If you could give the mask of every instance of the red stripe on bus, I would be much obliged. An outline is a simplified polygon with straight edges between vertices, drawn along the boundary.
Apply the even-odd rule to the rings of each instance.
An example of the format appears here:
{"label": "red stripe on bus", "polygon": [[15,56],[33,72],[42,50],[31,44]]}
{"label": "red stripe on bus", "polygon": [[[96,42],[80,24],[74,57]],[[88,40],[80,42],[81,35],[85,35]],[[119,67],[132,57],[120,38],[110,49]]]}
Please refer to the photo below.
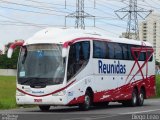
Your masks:
{"label": "red stripe on bus", "polygon": [[101,40],[101,38],[87,37],[80,37],[82,38],[78,38],[71,40],[67,41],[63,44],[63,48],[66,48],[72,44],[79,41],[88,40],[92,40],[105,41],[112,41],[108,39],[104,39],[102,38]]}
{"label": "red stripe on bus", "polygon": [[53,92],[43,95],[36,95],[30,94],[18,88],[17,89],[18,91],[27,95],[35,97],[42,97],[51,95],[59,92],[62,91],[67,88],[77,80],[75,80],[73,81],[66,86]]}

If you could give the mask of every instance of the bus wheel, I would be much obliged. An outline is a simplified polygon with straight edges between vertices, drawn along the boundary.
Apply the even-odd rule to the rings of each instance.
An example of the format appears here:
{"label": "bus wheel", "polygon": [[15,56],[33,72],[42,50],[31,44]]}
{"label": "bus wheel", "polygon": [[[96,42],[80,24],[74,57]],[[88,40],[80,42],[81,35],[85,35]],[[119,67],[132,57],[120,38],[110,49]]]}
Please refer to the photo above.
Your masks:
{"label": "bus wheel", "polygon": [[139,106],[143,106],[144,100],[144,98],[145,94],[143,89],[141,89],[139,94],[138,97],[138,104]]}
{"label": "bus wheel", "polygon": [[92,100],[91,95],[89,91],[87,91],[85,95],[84,103],[80,104],[79,106],[80,110],[89,110],[90,106],[91,106],[91,102]]}
{"label": "bus wheel", "polygon": [[40,110],[43,111],[48,111],[50,108],[51,107],[46,105],[43,105],[39,106]]}
{"label": "bus wheel", "polygon": [[138,93],[136,89],[134,89],[132,93],[132,97],[130,101],[130,105],[134,107],[135,106],[137,105],[138,101]]}

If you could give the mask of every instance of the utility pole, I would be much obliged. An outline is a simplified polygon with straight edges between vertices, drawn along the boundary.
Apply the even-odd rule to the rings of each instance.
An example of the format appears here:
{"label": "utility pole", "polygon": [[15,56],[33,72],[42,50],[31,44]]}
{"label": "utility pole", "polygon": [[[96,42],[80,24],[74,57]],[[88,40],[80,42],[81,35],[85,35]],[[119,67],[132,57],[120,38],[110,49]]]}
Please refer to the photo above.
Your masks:
{"label": "utility pole", "polygon": [[[139,34],[138,21],[138,17],[142,17],[140,18],[144,19],[152,12],[151,10],[147,10],[143,8],[137,6],[137,0],[129,0],[129,4],[128,6],[115,11],[115,14],[121,19],[123,19],[127,17],[128,15],[128,20],[127,24],[126,35],[125,37],[129,39],[132,39],[130,38],[131,34],[134,34],[136,39],[139,39]],[[122,17],[118,14],[120,13],[125,13]],[[146,13],[145,15],[144,17],[144,13]]]}
{"label": "utility pole", "polygon": [[70,14],[66,16],[65,17],[65,28],[66,26],[66,18],[70,17],[71,18],[76,18],[75,23],[75,28],[76,28],[79,29],[77,28],[85,29],[85,18],[94,18],[94,27],[95,25],[95,16],[93,16],[85,12],[84,11],[84,0],[76,0],[76,12]]}

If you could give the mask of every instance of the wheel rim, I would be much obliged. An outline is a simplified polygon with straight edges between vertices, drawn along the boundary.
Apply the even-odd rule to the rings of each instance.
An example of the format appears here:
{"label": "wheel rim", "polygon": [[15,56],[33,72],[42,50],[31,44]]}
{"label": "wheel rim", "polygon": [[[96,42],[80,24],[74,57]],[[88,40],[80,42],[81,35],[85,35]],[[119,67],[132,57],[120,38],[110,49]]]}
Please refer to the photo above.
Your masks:
{"label": "wheel rim", "polygon": [[85,97],[85,103],[87,110],[89,108],[90,104],[90,98],[87,94]]}
{"label": "wheel rim", "polygon": [[144,95],[141,93],[139,96],[140,104],[142,104],[144,99]]}
{"label": "wheel rim", "polygon": [[133,95],[133,104],[135,105],[137,101],[137,98],[135,92]]}

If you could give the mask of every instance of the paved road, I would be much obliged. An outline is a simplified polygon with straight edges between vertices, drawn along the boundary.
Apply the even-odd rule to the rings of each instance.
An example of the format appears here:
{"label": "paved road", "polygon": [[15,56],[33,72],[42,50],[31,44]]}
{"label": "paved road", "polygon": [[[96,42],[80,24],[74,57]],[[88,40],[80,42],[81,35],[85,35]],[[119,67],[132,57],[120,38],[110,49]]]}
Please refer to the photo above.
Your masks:
{"label": "paved road", "polygon": [[144,106],[140,107],[125,107],[118,103],[110,103],[108,107],[94,107],[90,109],[92,110],[86,111],[81,111],[76,107],[52,107],[50,111],[46,112],[41,112],[38,107],[32,108],[23,108],[10,110],[6,110],[0,111],[0,120],[160,120],[160,99],[147,99],[149,100],[145,100]]}

